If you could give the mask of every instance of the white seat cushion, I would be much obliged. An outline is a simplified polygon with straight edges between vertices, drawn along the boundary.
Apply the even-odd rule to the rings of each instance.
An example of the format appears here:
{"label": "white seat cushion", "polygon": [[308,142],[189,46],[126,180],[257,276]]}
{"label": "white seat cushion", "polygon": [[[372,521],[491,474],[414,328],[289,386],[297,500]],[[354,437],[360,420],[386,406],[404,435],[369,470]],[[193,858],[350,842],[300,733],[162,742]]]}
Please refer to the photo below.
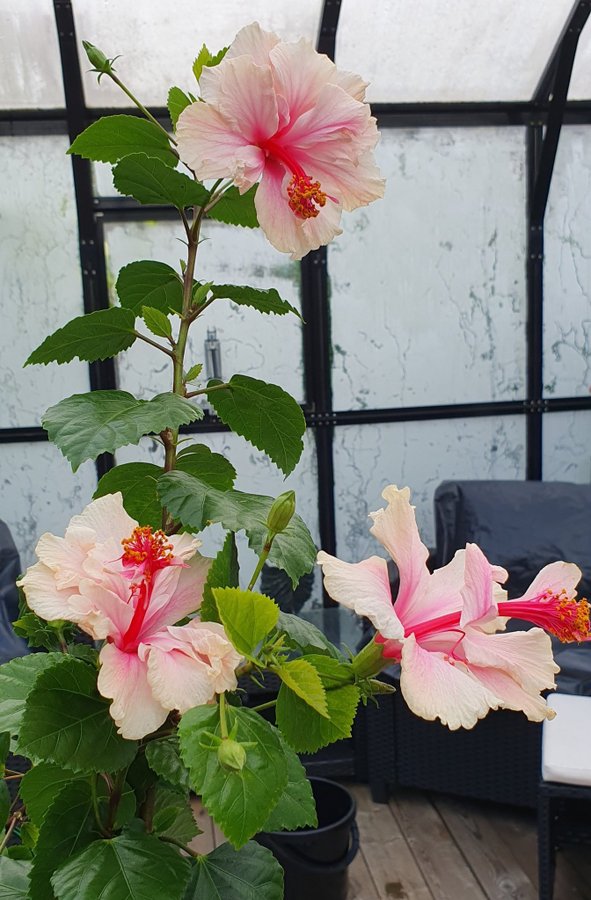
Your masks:
{"label": "white seat cushion", "polygon": [[556,712],[556,718],[544,721],[542,747],[542,775],[544,780],[576,785],[591,786],[591,697],[553,693],[548,696],[548,703]]}

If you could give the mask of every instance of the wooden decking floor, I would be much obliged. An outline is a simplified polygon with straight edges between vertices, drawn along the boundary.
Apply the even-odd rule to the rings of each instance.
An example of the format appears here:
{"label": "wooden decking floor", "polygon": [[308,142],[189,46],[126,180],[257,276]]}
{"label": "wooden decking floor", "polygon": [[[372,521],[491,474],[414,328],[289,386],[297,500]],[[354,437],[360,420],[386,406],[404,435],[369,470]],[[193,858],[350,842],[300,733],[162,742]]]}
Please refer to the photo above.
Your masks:
{"label": "wooden decking floor", "polygon": [[[349,870],[349,900],[537,900],[537,852],[535,815],[529,812],[439,795],[430,795],[416,791],[398,791],[386,805],[373,803],[367,786],[347,784],[357,799],[361,849]],[[555,885],[555,900],[591,900],[591,848],[574,847],[559,853]],[[207,853],[225,839],[200,806],[196,805],[196,817],[203,832],[192,844],[201,853]]]}

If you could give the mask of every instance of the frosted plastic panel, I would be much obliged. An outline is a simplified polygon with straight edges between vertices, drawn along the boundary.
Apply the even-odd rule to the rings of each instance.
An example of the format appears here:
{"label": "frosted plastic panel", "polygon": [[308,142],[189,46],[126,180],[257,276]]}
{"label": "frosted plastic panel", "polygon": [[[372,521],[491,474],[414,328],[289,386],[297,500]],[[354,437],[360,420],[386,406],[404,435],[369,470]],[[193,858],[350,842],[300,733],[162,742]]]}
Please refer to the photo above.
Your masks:
{"label": "frosted plastic panel", "polygon": [[588,19],[580,38],[576,54],[569,90],[568,100],[582,100],[591,99],[591,27]]}
{"label": "frosted plastic panel", "polygon": [[37,425],[42,414],[48,406],[75,392],[89,390],[88,365],[76,362],[64,366],[51,365],[22,368],[24,361],[48,334],[83,312],[75,203],[70,159],[65,155],[68,139],[60,136],[0,138],[0,266],[1,304],[3,311],[0,363],[0,385],[3,401],[0,405],[0,428]]}
{"label": "frosted plastic panel", "polygon": [[11,109],[55,108],[65,106],[59,50],[52,0],[0,0],[0,108]]}
{"label": "frosted plastic panel", "polygon": [[[237,470],[236,489],[244,492],[276,496],[286,490],[292,489],[296,491],[297,512],[305,521],[315,542],[319,544],[319,529],[317,473],[314,433],[309,429],[304,438],[304,451],[296,468],[287,479],[265,456],[239,437],[228,432],[201,433],[190,436],[192,442],[206,444],[212,451],[225,455]],[[138,461],[150,462],[159,465],[163,462],[162,448],[153,440],[145,438],[138,447],[131,446],[119,449],[116,455],[118,463]],[[238,536],[242,582],[246,587],[256,565],[256,556],[248,547],[245,536]],[[220,526],[210,526],[199,536],[203,541],[202,553],[213,555],[220,549],[223,539],[223,531]],[[321,593],[318,580],[316,594]]]}
{"label": "frosted plastic panel", "polygon": [[353,563],[374,554],[386,556],[385,552],[369,533],[371,522],[367,517],[370,512],[384,506],[380,491],[388,484],[411,487],[412,504],[416,506],[417,521],[423,540],[428,546],[434,546],[433,493],[440,482],[446,479],[523,479],[525,475],[525,417],[497,417],[340,427],[335,430],[335,483],[338,555]]}
{"label": "frosted plastic panel", "polygon": [[425,0],[419,3],[410,3],[406,0],[386,0],[368,5],[355,0],[344,0],[337,33],[336,60],[339,66],[361,73],[370,84],[368,99],[374,102],[407,102],[496,101],[525,100],[531,97],[572,6],[572,0]]}
{"label": "frosted plastic panel", "polygon": [[80,512],[91,499],[96,486],[96,471],[92,462],[87,462],[73,475],[69,464],[54,445],[45,442],[4,444],[0,445],[0,507],[2,519],[8,524],[21,558],[22,569],[36,561],[34,549],[39,538],[46,530],[62,536],[71,517]]}
{"label": "frosted plastic panel", "polygon": [[[170,86],[175,85],[194,92],[195,84],[191,65],[204,42],[214,52],[229,44],[240,28],[257,20],[264,29],[273,31],[289,41],[303,36],[314,42],[318,32],[322,5],[320,0],[298,0],[296,15],[293,4],[283,0],[253,0],[246,4],[239,0],[199,0],[178,0],[165,6],[158,0],[144,0],[140,3],[127,0],[75,0],[76,25],[78,36],[98,46],[109,58],[121,53],[117,67],[120,77],[145,104],[164,106]],[[129,106],[129,99],[118,89],[104,78],[98,86],[96,76],[84,73],[84,86],[88,104],[92,106]]]}
{"label": "frosted plastic panel", "polygon": [[546,396],[588,396],[591,391],[591,131],[582,125],[562,128],[545,221],[544,304],[544,384]]}
{"label": "frosted plastic panel", "polygon": [[[187,356],[188,363],[202,362],[207,329],[215,328],[221,351],[222,374],[224,378],[240,373],[278,384],[301,401],[303,397],[303,374],[301,324],[297,316],[266,316],[250,308],[219,300],[214,303],[192,329]],[[202,228],[202,242],[198,257],[198,278],[219,283],[244,284],[263,289],[275,287],[284,299],[299,308],[299,266],[273,249],[260,231],[237,228],[207,221]],[[120,268],[136,259],[153,259],[165,262],[179,269],[179,258],[184,255],[184,246],[180,243],[182,228],[173,222],[112,224],[106,227],[108,262],[113,285]],[[119,358],[120,386],[143,398],[164,390],[170,390],[171,372],[168,358],[138,341],[133,347]]]}
{"label": "frosted plastic panel", "polygon": [[343,217],[344,234],[329,246],[329,275],[331,280],[334,406],[339,409],[422,405],[517,399],[525,394],[525,210],[524,135],[522,129],[439,129],[383,130],[377,156],[387,183],[385,199]]}
{"label": "frosted plastic panel", "polygon": [[591,411],[579,410],[560,413],[546,414],[543,418],[543,480],[559,480],[580,483],[591,483]]}

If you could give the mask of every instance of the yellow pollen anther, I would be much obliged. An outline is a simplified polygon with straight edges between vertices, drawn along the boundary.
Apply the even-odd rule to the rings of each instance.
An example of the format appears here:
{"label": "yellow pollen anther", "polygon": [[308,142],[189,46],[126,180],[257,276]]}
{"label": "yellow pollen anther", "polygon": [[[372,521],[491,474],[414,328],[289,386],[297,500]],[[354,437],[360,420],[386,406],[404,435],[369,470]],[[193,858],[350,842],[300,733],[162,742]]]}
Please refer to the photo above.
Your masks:
{"label": "yellow pollen anther", "polygon": [[123,561],[130,563],[142,563],[148,560],[154,562],[171,560],[173,553],[173,546],[168,540],[166,535],[160,530],[153,533],[150,526],[137,526],[130,537],[121,541],[124,550]]}
{"label": "yellow pollen anther", "polygon": [[310,177],[306,175],[298,175],[294,174],[287,188],[290,207],[297,217],[305,219],[312,218],[318,216],[320,209],[325,206],[327,200],[327,196],[321,189],[320,182],[316,181],[312,181]]}

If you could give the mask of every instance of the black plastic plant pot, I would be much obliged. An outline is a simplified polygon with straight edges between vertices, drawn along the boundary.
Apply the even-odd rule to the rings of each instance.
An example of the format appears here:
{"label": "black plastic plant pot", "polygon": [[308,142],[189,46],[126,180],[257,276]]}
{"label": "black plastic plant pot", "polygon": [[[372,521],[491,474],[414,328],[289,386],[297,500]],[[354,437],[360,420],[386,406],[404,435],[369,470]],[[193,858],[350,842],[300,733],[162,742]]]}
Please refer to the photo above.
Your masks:
{"label": "black plastic plant pot", "polygon": [[347,871],[359,848],[359,835],[355,819],[356,805],[353,796],[341,785],[325,778],[311,777],[310,779],[317,809],[318,827],[301,829],[290,832],[271,832],[258,834],[256,841],[271,850],[284,869],[285,875],[285,900],[346,900],[347,894]]}

